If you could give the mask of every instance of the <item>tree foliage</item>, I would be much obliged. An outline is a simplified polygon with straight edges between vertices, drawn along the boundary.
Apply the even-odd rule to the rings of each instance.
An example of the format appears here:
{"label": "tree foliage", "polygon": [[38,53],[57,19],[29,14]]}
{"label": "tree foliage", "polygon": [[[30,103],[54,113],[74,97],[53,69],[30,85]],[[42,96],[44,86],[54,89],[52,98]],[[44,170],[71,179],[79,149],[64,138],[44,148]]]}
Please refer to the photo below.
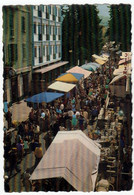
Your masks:
{"label": "tree foliage", "polygon": [[63,60],[65,60],[69,61],[71,66],[79,64],[78,63],[78,59],[80,65],[84,64],[86,60],[87,62],[91,61],[92,54],[97,53],[95,54],[99,54],[101,50],[103,44],[102,41],[102,28],[100,25],[101,20],[98,16],[98,12],[96,7],[97,6],[85,4],[87,5],[71,5],[67,7],[62,9],[63,14],[62,35],[62,52]]}
{"label": "tree foliage", "polygon": [[108,37],[110,41],[114,41],[118,44],[119,42],[121,45],[121,50],[124,51],[131,51],[131,6],[126,4],[120,4],[118,5],[111,5],[110,8],[110,14],[109,27],[107,31],[106,36],[108,36]]}

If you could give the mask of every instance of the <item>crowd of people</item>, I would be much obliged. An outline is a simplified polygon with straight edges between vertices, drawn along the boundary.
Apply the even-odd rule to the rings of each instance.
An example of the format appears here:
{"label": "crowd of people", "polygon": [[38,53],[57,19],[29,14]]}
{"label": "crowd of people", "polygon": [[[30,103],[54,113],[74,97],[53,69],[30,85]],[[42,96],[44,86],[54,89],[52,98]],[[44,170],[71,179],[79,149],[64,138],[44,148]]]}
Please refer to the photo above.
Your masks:
{"label": "crowd of people", "polygon": [[[106,104],[106,99],[109,94],[110,90],[108,85],[112,78],[113,78],[112,74],[109,74],[109,67],[103,66],[103,69],[97,69],[97,71],[92,73],[89,78],[85,79],[81,81],[76,85],[76,89],[72,90],[68,95],[58,99],[46,105],[42,104],[30,105],[32,106],[31,111],[27,120],[22,122],[17,126],[17,130],[16,137],[12,138],[11,135],[13,134],[8,134],[5,130],[4,143],[4,147],[5,169],[8,162],[9,164],[8,170],[9,172],[9,177],[12,176],[12,172],[14,169],[18,172],[20,169],[17,162],[21,162],[24,156],[26,156],[30,152],[34,152],[35,156],[35,163],[34,167],[36,167],[40,161],[43,155],[42,148],[39,138],[40,134],[45,133],[44,139],[45,141],[45,147],[47,151],[47,149],[58,132],[63,130],[68,131],[79,129],[84,132],[85,130],[90,138],[95,139],[95,137],[90,137],[90,131],[92,131],[94,122],[96,121],[102,107],[104,110],[104,116],[105,114]],[[11,126],[11,120],[7,122],[9,123],[9,129]],[[114,71],[114,67],[110,67],[110,73],[112,68]]]}

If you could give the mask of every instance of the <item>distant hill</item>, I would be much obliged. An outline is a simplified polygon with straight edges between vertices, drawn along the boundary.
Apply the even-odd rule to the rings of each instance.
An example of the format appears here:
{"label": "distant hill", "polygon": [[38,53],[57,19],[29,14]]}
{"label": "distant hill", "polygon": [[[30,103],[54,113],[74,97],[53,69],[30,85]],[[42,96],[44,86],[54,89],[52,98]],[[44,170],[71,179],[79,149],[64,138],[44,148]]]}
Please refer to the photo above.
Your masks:
{"label": "distant hill", "polygon": [[107,27],[108,25],[109,17],[107,16],[99,16],[101,20],[102,20],[100,24],[103,26]]}

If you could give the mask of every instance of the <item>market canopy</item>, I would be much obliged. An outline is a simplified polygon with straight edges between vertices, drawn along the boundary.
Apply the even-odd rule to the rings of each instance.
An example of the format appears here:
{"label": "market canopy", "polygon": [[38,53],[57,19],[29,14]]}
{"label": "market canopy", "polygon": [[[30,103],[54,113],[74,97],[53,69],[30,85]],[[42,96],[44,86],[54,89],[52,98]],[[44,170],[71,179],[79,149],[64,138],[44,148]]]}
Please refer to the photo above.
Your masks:
{"label": "market canopy", "polygon": [[92,71],[96,71],[98,67],[94,64],[92,63],[87,63],[89,64],[85,64],[80,67],[86,70]]}
{"label": "market canopy", "polygon": [[94,190],[95,186],[95,184],[98,172],[98,167],[100,159],[100,150],[99,145],[85,135],[82,131],[78,130],[74,131],[66,131],[58,132],[58,133],[51,144],[46,152],[40,162],[35,169],[30,178],[30,180],[38,180],[50,178],[57,178],[61,177],[63,178],[69,183],[78,191],[89,192]]}
{"label": "market canopy", "polygon": [[96,62],[101,65],[102,65],[106,63],[106,61],[99,59],[95,59],[95,63]]}
{"label": "market canopy", "polygon": [[92,55],[92,56],[95,60],[98,59],[105,61],[109,60],[108,59],[107,57],[102,57],[95,54]]}
{"label": "market canopy", "polygon": [[63,93],[48,92],[43,92],[38,94],[37,94],[31,97],[26,99],[27,102],[38,103],[46,102],[47,103],[51,102],[56,99],[64,95]]}
{"label": "market canopy", "polygon": [[57,91],[68,92],[72,90],[72,89],[77,85],[68,83],[57,81],[55,82],[49,86],[48,85],[48,89],[56,90]]}
{"label": "market canopy", "polygon": [[61,75],[55,80],[59,81],[68,82],[78,82],[84,75],[83,74],[75,73],[65,73]]}
{"label": "market canopy", "polygon": [[65,72],[72,73],[79,73],[84,74],[84,78],[87,78],[89,76],[91,76],[89,75],[93,72],[91,71],[84,70],[83,68],[82,68],[78,66],[76,66],[72,68]]}
{"label": "market canopy", "polygon": [[126,76],[124,74],[120,74],[117,76],[115,76],[109,84],[110,85],[124,77]]}

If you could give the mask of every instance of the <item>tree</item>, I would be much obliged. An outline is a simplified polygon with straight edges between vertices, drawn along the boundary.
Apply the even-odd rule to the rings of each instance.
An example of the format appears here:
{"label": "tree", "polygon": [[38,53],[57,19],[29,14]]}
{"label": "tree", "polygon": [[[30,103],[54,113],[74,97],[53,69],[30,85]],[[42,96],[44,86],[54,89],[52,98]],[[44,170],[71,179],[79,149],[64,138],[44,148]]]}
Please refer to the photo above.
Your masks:
{"label": "tree", "polygon": [[115,41],[117,45],[119,42],[121,45],[121,50],[124,51],[131,51],[131,9],[130,11],[131,7],[130,5],[118,4],[120,5],[111,5],[110,8],[110,14],[109,27],[106,33],[106,36],[108,36],[109,41]]}
{"label": "tree", "polygon": [[102,46],[102,28],[100,25],[101,20],[98,16],[98,12],[96,7],[97,6],[85,4],[87,5],[71,5],[62,9],[62,13],[64,17],[62,25],[62,46],[62,52],[63,60],[65,60],[69,61],[70,65],[70,66],[74,66],[78,64],[78,59],[81,65],[85,63],[85,61],[90,62],[93,54],[95,53],[98,54],[100,53]]}

